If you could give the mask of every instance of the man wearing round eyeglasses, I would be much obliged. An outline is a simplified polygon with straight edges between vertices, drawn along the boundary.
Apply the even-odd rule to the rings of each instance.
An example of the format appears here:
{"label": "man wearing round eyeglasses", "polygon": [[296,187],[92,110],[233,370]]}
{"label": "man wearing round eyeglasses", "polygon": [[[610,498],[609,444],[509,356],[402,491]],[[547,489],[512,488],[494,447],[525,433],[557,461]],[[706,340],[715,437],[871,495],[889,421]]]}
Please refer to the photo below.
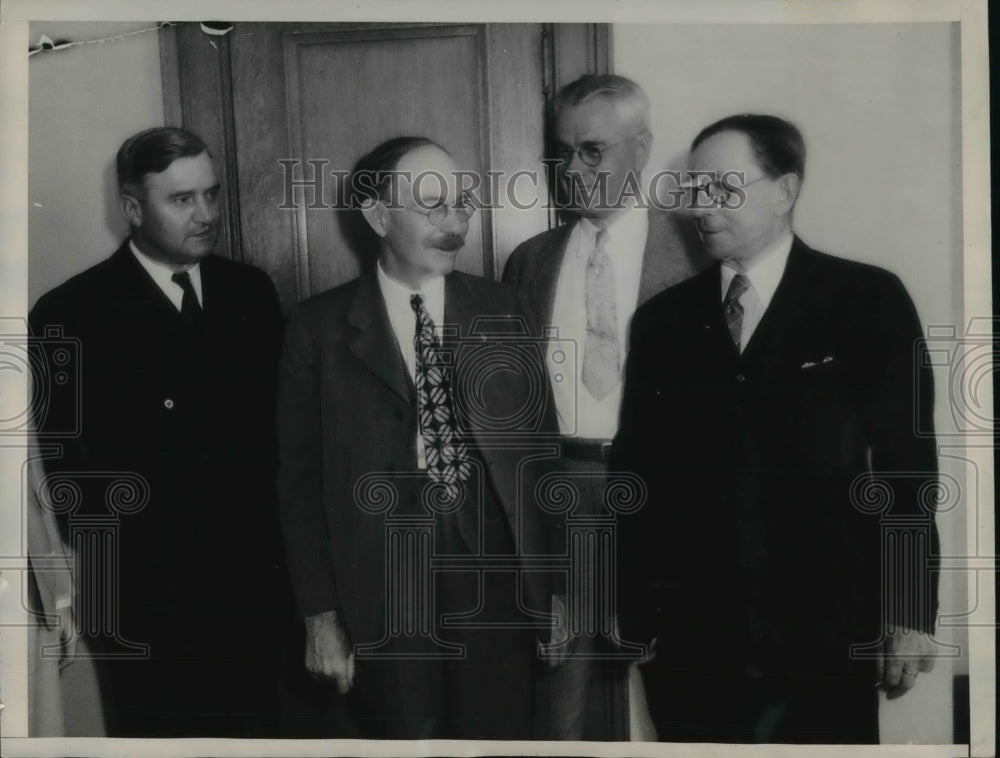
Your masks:
{"label": "man wearing round eyeglasses", "polygon": [[524,608],[544,613],[551,596],[542,572],[521,572],[521,556],[545,554],[544,533],[527,494],[535,491],[516,430],[492,445],[493,420],[515,418],[524,408],[540,409],[537,427],[524,432],[530,443],[555,426],[550,401],[536,391],[545,376],[540,354],[523,350],[521,371],[485,371],[470,355],[490,356],[491,336],[477,330],[478,318],[533,330],[514,289],[454,270],[473,208],[458,195],[456,162],[443,148],[425,137],[400,137],[381,144],[359,161],[350,183],[377,259],[374,271],[304,302],[290,317],[279,373],[279,498],[292,584],[305,629],[306,671],[348,697],[333,699],[354,718],[358,731],[329,735],[409,739],[532,739],[536,634]]}
{"label": "man wearing round eyeglasses", "polygon": [[[635,81],[616,75],[586,75],[562,87],[554,100],[553,153],[556,160],[553,194],[568,222],[523,242],[509,257],[503,278],[524,292],[539,322],[557,327],[559,340],[551,340],[548,367],[563,439],[562,462],[572,481],[580,483],[582,502],[576,513],[605,514],[603,493],[610,442],[617,430],[629,322],[636,307],[660,291],[695,274],[709,263],[693,229],[682,215],[651,208],[641,178],[652,146],[648,97]],[[550,727],[552,738],[618,740],[628,738],[628,698],[624,665],[594,662],[594,656],[617,654],[617,640],[600,636],[579,638],[570,656],[542,682],[541,700],[548,709],[538,717]],[[576,361],[561,361],[566,340],[576,345]],[[587,608],[595,600],[581,595],[569,601]],[[590,587],[596,579],[582,580],[581,585]],[[606,618],[600,628],[610,628]]]}
{"label": "man wearing round eyeglasses", "polygon": [[620,518],[620,621],[625,637],[655,642],[655,656],[641,667],[649,708],[661,741],[867,743],[878,742],[878,693],[901,697],[933,663],[937,582],[928,565],[938,543],[932,499],[924,496],[936,483],[935,440],[913,430],[933,428],[933,380],[915,308],[898,278],[882,269],[815,252],[793,233],[793,213],[805,172],[805,144],[795,125],[773,116],[739,114],[706,127],[694,140],[689,163],[697,181],[691,212],[715,266],[646,303],[635,315],[620,429],[613,448],[613,463],[644,477],[650,504],[633,517]]}

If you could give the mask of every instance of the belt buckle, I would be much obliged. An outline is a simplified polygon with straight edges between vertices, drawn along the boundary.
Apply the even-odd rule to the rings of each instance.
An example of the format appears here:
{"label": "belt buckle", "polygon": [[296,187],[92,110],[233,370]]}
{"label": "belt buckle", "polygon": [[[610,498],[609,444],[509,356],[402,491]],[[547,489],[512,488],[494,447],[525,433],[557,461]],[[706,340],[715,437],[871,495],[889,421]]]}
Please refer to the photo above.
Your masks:
{"label": "belt buckle", "polygon": [[609,462],[612,444],[612,441],[607,441],[600,444],[600,455],[602,464],[606,466]]}

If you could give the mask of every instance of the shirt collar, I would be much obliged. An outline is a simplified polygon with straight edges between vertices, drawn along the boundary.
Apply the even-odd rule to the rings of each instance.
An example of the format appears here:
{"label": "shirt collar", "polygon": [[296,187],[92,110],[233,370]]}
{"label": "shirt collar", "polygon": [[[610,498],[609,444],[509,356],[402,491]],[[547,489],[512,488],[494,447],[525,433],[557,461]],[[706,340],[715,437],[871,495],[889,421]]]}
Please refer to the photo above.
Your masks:
{"label": "shirt collar", "polygon": [[[177,271],[162,263],[153,259],[138,248],[133,239],[129,239],[129,246],[132,253],[158,286],[166,293],[170,293],[178,286],[172,281],[172,277]],[[186,269],[181,269],[189,274],[193,286],[199,298],[202,298],[201,287],[200,262],[196,262]]]}
{"label": "shirt collar", "polygon": [[[635,198],[630,198],[629,204],[622,212],[610,217],[607,226],[608,237],[617,243],[629,240],[645,240],[648,224],[648,214]],[[589,256],[596,242],[596,236],[600,228],[587,217],[580,217],[580,222],[576,225],[587,244],[577,246],[577,255]]]}
{"label": "shirt collar", "polygon": [[[754,291],[764,308],[768,306],[774,295],[784,272],[793,243],[793,235],[789,230],[760,253],[745,273]],[[723,300],[732,280],[738,272],[725,261],[721,267],[721,291]]]}
{"label": "shirt collar", "polygon": [[408,308],[412,295],[419,294],[427,304],[434,301],[443,302],[445,278],[441,276],[435,278],[428,282],[420,289],[416,290],[394,279],[386,273],[380,261],[377,262],[377,276],[382,291],[386,298],[390,298],[394,301],[404,301]]}

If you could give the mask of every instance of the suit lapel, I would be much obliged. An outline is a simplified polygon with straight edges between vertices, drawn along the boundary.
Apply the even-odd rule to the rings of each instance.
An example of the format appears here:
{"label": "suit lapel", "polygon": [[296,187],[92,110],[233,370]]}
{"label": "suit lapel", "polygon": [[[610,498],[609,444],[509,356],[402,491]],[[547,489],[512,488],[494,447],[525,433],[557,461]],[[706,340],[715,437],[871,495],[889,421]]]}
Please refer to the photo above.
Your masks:
{"label": "suit lapel", "polygon": [[136,258],[129,246],[129,238],[122,245],[113,255],[111,261],[117,285],[109,288],[107,295],[114,299],[126,318],[133,320],[138,317],[150,317],[178,327],[185,325],[177,309]]}
{"label": "suit lapel", "polygon": [[648,228],[643,257],[637,308],[657,294],[705,269],[711,262],[695,236],[687,235],[677,219],[669,213],[650,208],[647,212]]}
{"label": "suit lapel", "polygon": [[412,400],[409,377],[389,319],[383,298],[379,289],[376,275],[374,271],[362,275],[358,282],[358,286],[348,314],[348,324],[359,332],[349,346],[351,353],[391,390],[408,403]]}
{"label": "suit lapel", "polygon": [[544,326],[552,323],[556,290],[558,279],[572,230],[576,222],[559,227],[553,235],[550,243],[540,256],[536,275],[526,284],[531,301],[536,309],[536,316]]}
{"label": "suit lapel", "polygon": [[743,360],[749,364],[756,364],[772,360],[780,356],[787,345],[787,336],[790,331],[800,325],[802,321],[803,302],[802,298],[809,290],[807,265],[805,260],[805,245],[796,237],[794,241],[782,276],[771,302],[743,352]]}
{"label": "suit lapel", "polygon": [[[474,446],[485,465],[482,475],[486,486],[492,483],[496,498],[504,513],[512,540],[518,544],[518,528],[517,503],[508,498],[508,488],[501,485],[497,478],[501,472],[516,472],[517,466],[513,461],[502,459],[504,453],[483,434],[490,427],[481,425],[483,421],[474,417],[464,422],[472,427],[465,430],[471,447]],[[484,312],[484,304],[478,300],[463,275],[453,273],[445,278],[445,322],[448,328],[442,344],[456,355],[462,343],[458,338],[469,339],[475,318]],[[467,508],[460,508],[456,514],[461,526],[469,528],[467,532],[463,530],[463,537],[474,554],[481,549],[472,535],[477,534],[476,514]],[[454,382],[456,407],[461,403],[468,415],[477,405],[470,402],[462,403],[458,396],[465,382],[459,380]],[[480,506],[480,519],[484,512]]]}

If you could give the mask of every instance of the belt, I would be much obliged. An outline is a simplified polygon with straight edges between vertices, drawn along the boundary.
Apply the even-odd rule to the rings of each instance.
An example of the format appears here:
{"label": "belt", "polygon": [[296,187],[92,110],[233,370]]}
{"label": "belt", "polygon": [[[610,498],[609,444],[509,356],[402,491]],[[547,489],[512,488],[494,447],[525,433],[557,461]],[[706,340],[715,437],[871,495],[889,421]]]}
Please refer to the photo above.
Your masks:
{"label": "belt", "polygon": [[563,458],[579,461],[601,463],[606,465],[609,461],[612,444],[612,440],[564,437],[561,441],[561,454]]}

